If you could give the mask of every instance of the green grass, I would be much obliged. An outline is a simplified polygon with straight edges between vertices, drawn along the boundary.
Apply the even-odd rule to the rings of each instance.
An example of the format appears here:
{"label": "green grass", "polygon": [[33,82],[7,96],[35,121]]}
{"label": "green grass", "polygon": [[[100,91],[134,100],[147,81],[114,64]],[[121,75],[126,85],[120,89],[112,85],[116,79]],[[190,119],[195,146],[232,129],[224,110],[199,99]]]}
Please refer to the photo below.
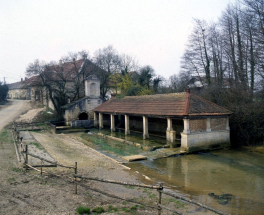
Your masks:
{"label": "green grass", "polygon": [[186,204],[181,201],[177,200],[173,198],[170,198],[165,200],[168,200],[166,201],[170,203],[171,202],[175,204],[175,208],[177,209],[182,208],[184,208],[185,205]]}
{"label": "green grass", "polygon": [[135,186],[126,185],[122,185],[126,188],[129,189],[135,189]]}
{"label": "green grass", "polygon": [[125,205],[129,202],[123,201],[122,204]]}
{"label": "green grass", "polygon": [[8,143],[12,143],[12,137],[11,133],[4,129],[0,134],[0,142]]}
{"label": "green grass", "polygon": [[79,206],[76,211],[78,214],[90,214],[91,212],[89,207],[87,207]]}
{"label": "green grass", "polygon": [[109,205],[108,208],[108,210],[106,211],[110,212],[114,211],[112,212],[117,212],[119,210],[111,205]]}
{"label": "green grass", "polygon": [[36,142],[31,142],[30,145],[33,145],[37,147],[38,149],[43,150],[45,149],[38,143]]}
{"label": "green grass", "polygon": [[12,178],[7,179],[8,183],[11,184],[16,181],[15,178],[12,177]]}
{"label": "green grass", "polygon": [[122,211],[133,214],[136,214],[136,212],[139,206],[137,205],[135,205],[129,208],[125,207],[122,207]]}
{"label": "green grass", "polygon": [[96,213],[94,214],[99,214],[105,212],[104,208],[100,207],[97,207],[92,210],[92,212]]}
{"label": "green grass", "polygon": [[12,168],[12,171],[17,172],[21,172],[25,171],[21,168],[17,168],[16,167]]}

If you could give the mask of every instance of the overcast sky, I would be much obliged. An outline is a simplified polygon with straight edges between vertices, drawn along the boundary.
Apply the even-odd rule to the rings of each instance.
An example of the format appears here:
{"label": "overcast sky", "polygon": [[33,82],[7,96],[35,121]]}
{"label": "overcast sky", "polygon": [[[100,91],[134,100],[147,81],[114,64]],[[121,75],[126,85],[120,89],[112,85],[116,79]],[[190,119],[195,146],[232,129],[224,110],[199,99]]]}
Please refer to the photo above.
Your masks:
{"label": "overcast sky", "polygon": [[43,60],[48,62],[52,60],[57,61],[69,52],[77,52],[83,50],[88,50],[91,57],[97,49],[112,45],[116,48],[119,53],[125,53],[135,56],[141,66],[150,65],[155,69],[157,75],[161,75],[167,78],[172,75],[178,73],[180,69],[180,59],[183,54],[188,37],[191,32],[193,24],[193,18],[203,19],[209,22],[216,21],[228,4],[235,0],[0,0],[0,82],[5,76],[7,84],[18,81],[25,76],[25,72],[27,65],[37,59]]}

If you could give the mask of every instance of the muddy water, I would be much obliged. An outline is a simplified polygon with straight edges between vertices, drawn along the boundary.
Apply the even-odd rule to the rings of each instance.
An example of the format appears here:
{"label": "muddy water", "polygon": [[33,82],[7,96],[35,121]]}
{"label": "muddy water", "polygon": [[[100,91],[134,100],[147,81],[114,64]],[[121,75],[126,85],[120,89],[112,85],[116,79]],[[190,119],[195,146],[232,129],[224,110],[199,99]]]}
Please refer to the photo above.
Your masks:
{"label": "muddy water", "polygon": [[[229,214],[246,214],[250,215],[257,214],[264,214],[264,156],[260,154],[251,152],[234,150],[222,150],[213,152],[179,156],[150,161],[144,161],[127,164],[135,171],[138,171],[148,176],[155,181],[162,181],[166,187],[180,194],[200,202]],[[225,194],[232,194],[232,199],[228,201],[221,201],[208,193],[213,193],[218,196]]]}

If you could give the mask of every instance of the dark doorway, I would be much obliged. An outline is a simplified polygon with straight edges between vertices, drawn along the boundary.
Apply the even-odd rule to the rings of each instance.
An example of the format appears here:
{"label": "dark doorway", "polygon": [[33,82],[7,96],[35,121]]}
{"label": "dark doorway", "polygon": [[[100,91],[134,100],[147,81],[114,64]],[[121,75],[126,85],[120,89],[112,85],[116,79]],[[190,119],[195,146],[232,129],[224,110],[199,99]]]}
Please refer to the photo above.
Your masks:
{"label": "dark doorway", "polygon": [[88,120],[88,114],[84,112],[79,115],[79,120]]}
{"label": "dark doorway", "polygon": [[35,92],[35,99],[36,101],[40,101],[40,92],[41,91],[37,90]]}

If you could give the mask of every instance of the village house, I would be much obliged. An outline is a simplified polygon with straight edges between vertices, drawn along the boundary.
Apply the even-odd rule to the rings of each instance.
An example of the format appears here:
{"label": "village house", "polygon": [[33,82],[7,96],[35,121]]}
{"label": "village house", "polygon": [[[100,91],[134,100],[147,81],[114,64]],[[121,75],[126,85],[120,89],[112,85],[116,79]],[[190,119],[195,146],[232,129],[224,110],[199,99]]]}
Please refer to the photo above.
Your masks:
{"label": "village house", "polygon": [[95,73],[99,73],[101,69],[97,67],[84,55],[82,59],[65,62],[60,61],[60,63],[56,65],[52,65],[47,67],[43,73],[33,76],[12,84],[8,84],[9,90],[8,94],[8,98],[13,99],[25,99],[42,104],[54,110],[54,104],[48,91],[48,90],[44,85],[50,85],[53,89],[52,96],[56,96],[54,92],[58,90],[63,86],[67,95],[68,101],[79,99],[85,96],[85,92],[84,79],[88,76]]}
{"label": "village house", "polygon": [[123,98],[119,98],[115,97],[93,109],[94,113],[94,124],[101,129],[108,126],[110,127],[111,131],[115,131],[117,123],[124,129],[126,135],[129,135],[131,130],[142,132],[142,138],[147,139],[152,134],[158,134],[163,135],[166,140],[173,145],[176,141],[176,137],[180,138],[182,151],[189,152],[212,149],[222,148],[230,146],[230,139],[229,118],[231,112],[211,102],[201,98],[193,94],[189,91],[182,93],[163,94],[139,96],[127,96]]}
{"label": "village house", "polygon": [[9,90],[8,93],[7,98],[10,99],[21,99],[26,100],[26,99],[30,100],[30,96],[29,94],[28,87],[29,87],[27,82],[21,78],[21,81],[10,84],[7,84]]}

